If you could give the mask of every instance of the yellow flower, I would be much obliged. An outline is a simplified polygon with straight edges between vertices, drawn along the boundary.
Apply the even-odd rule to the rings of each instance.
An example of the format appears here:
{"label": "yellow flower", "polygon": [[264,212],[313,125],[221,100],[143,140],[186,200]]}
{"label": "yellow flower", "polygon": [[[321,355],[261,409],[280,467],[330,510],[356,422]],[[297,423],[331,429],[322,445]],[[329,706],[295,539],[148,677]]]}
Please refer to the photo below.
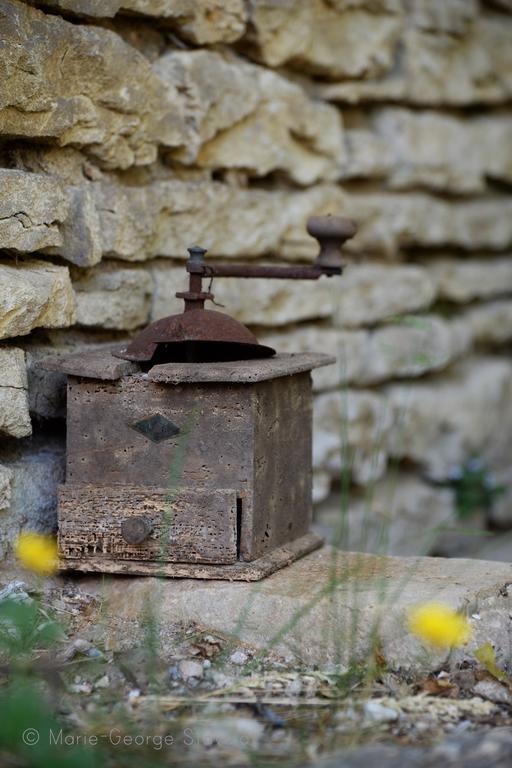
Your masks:
{"label": "yellow flower", "polygon": [[408,617],[408,626],[410,631],[432,646],[443,648],[457,647],[467,643],[471,635],[471,628],[467,618],[456,612],[446,605],[441,603],[431,602],[417,606],[410,611]]}
{"label": "yellow flower", "polygon": [[24,532],[19,537],[16,544],[16,554],[20,562],[27,568],[39,574],[47,576],[56,573],[58,567],[57,544],[55,538],[51,536],[38,534],[33,532]]}

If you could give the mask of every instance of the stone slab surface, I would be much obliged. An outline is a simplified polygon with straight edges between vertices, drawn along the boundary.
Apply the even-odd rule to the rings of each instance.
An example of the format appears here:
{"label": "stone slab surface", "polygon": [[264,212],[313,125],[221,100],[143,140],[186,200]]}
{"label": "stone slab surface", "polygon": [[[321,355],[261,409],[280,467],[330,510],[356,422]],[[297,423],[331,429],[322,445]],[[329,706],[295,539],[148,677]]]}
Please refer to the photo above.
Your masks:
{"label": "stone slab surface", "polygon": [[494,644],[498,661],[509,657],[512,626],[512,565],[486,561],[421,557],[400,558],[341,552],[324,547],[255,584],[184,579],[176,580],[155,578],[84,576],[78,581],[82,589],[102,596],[104,600],[101,622],[92,614],[86,633],[116,649],[138,645],[142,638],[140,622],[149,601],[153,601],[160,618],[160,635],[164,653],[166,638],[172,637],[171,628],[177,624],[194,622],[201,626],[227,634],[236,633],[242,641],[261,649],[272,649],[284,655],[290,654],[310,665],[354,658],[364,659],[369,650],[376,628],[381,639],[381,650],[390,667],[405,670],[436,666],[446,658],[446,653],[426,654],[420,643],[406,631],[404,621],[407,608],[424,601],[439,600],[470,615],[474,631],[473,638],[466,648],[455,653],[454,658],[471,656],[471,650],[488,641]]}
{"label": "stone slab surface", "polygon": [[457,768],[498,768],[512,764],[512,733],[505,727],[486,732],[482,730],[476,733],[452,735],[436,745],[430,745],[422,747],[385,744],[376,744],[350,750],[321,760],[315,763],[318,768],[364,768],[377,765],[381,768],[437,768],[441,765]]}

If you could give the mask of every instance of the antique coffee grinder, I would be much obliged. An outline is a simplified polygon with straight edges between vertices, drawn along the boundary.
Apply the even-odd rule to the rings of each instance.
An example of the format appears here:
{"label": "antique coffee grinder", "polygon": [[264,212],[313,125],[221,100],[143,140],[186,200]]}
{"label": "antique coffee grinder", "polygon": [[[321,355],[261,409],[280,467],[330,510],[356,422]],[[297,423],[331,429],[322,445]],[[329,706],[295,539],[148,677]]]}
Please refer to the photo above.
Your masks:
{"label": "antique coffee grinder", "polygon": [[258,580],[318,547],[322,540],[310,530],[312,515],[312,403],[311,370],[335,361],[324,353],[280,354],[258,342],[253,333],[225,313],[204,309],[204,302],[214,297],[202,287],[203,278],[254,277],[311,280],[341,274],[340,246],[356,232],[352,221],[330,216],[309,219],[307,231],[319,241],[320,253],[312,266],[213,264],[204,259],[205,249],[190,247],[186,268],[189,275],[189,291],[176,294],[185,301],[184,313],[156,321],[140,332],[127,347],[76,354],[45,360],[42,367],[68,375],[67,418],[67,474],[58,496],[59,549],[62,569],[176,577]]}

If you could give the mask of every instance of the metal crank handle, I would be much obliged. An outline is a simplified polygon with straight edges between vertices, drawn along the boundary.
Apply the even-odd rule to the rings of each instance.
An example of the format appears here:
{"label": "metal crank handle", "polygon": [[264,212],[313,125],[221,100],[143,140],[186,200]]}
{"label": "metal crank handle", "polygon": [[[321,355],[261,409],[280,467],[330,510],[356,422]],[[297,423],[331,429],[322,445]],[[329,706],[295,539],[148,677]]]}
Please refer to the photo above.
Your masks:
{"label": "metal crank handle", "polygon": [[186,267],[189,274],[204,277],[223,277],[315,280],[324,275],[329,276],[341,274],[343,269],[341,249],[345,242],[354,236],[357,230],[356,223],[349,219],[329,215],[310,218],[307,223],[307,232],[318,241],[320,248],[317,258],[313,264],[308,266],[282,265],[218,264],[205,262],[204,257],[206,250],[197,246],[188,249],[190,255]]}

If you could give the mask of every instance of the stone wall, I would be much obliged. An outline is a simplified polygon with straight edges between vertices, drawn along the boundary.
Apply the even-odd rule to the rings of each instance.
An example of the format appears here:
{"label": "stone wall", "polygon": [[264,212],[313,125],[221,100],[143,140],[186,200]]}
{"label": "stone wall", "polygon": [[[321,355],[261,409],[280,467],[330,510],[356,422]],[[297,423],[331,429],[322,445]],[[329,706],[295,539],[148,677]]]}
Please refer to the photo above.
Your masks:
{"label": "stone wall", "polygon": [[349,488],[350,545],[410,552],[449,546],[439,526],[457,526],[464,478],[474,470],[489,494],[471,516],[472,525],[512,526],[512,359],[512,120],[512,3],[508,0],[100,0],[51,0],[29,3],[0,0],[0,472],[1,558],[22,526],[46,529],[55,526],[55,486],[63,478],[65,394],[61,375],[41,372],[35,364],[44,356],[127,339],[137,328],[180,307],[173,293],[182,287],[186,246],[197,241],[217,258],[312,260],[316,246],[303,229],[308,215],[331,212],[356,218],[360,232],[347,248],[347,269],[342,279],[315,283],[217,281],[216,295],[227,311],[256,329],[260,339],[283,350],[320,349],[336,354],[339,363],[315,375],[315,496],[325,519],[339,515],[339,497]]}

